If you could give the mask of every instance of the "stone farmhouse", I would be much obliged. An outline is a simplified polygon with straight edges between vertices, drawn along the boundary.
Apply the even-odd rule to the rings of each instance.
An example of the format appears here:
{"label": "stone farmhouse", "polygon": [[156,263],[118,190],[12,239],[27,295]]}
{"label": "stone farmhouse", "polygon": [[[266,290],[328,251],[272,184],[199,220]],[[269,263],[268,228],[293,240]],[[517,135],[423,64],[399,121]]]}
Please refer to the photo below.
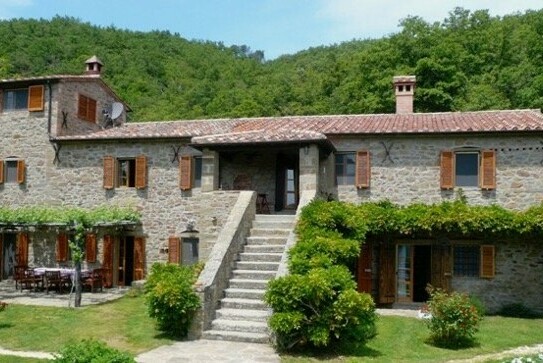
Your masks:
{"label": "stone farmhouse", "polygon": [[[62,75],[0,80],[0,115],[2,142],[0,146],[0,202],[13,207],[41,205],[91,208],[104,205],[133,206],[142,213],[142,223],[99,226],[88,235],[85,268],[105,267],[108,286],[125,286],[142,279],[155,261],[193,264],[196,259],[207,263],[197,285],[205,305],[199,320],[200,330],[228,331],[227,315],[263,309],[258,300],[268,279],[285,272],[286,250],[295,240],[293,229],[299,209],[319,195],[356,203],[385,200],[403,204],[418,202],[434,203],[454,199],[460,187],[470,204],[497,204],[517,211],[543,202],[543,116],[540,110],[517,110],[441,113],[413,113],[416,79],[412,76],[393,77],[398,112],[390,114],[276,117],[159,122],[124,122],[130,109],[100,77],[102,63],[95,57],[88,60],[85,75]],[[424,289],[428,283],[461,291],[469,291],[480,297],[491,311],[507,303],[521,302],[534,309],[543,310],[543,248],[536,241],[483,243],[477,240],[405,240],[386,245],[377,240],[366,244],[358,264],[357,278],[360,290],[370,292],[378,304],[417,303],[428,299]],[[69,266],[66,232],[60,226],[0,226],[0,279],[11,279],[15,264],[34,266]],[[257,311],[247,320],[263,318]]]}

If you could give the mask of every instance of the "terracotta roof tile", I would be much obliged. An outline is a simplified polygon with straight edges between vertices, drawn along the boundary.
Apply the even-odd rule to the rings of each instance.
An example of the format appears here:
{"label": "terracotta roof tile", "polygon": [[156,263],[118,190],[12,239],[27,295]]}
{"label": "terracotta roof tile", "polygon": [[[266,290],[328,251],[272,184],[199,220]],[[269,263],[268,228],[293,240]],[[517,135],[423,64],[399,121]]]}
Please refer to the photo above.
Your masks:
{"label": "terracotta roof tile", "polygon": [[522,131],[543,131],[543,115],[540,110],[508,110],[500,111],[394,114],[303,116],[228,119],[133,123],[127,123],[121,127],[108,129],[85,135],[58,137],[57,140],[104,139],[188,138],[194,137],[193,142],[221,144],[231,143],[268,142],[283,142],[321,139],[321,135],[362,134],[407,134],[496,133]]}

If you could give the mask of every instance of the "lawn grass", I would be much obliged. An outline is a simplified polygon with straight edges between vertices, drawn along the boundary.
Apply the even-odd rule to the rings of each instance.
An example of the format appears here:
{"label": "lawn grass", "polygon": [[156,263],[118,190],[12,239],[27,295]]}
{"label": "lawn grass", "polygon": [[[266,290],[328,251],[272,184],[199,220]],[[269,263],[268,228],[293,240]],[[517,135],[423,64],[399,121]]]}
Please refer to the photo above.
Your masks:
{"label": "lawn grass", "polygon": [[173,342],[156,330],[154,320],[148,317],[143,297],[144,296],[126,296],[120,299],[103,304],[84,307],[76,309],[19,305],[12,304],[0,314],[0,345],[5,349],[56,352],[68,342],[91,338],[103,340],[110,346],[130,353],[134,355],[168,343]]}
{"label": "lawn grass", "polygon": [[331,351],[321,355],[317,355],[305,352],[296,354],[281,354],[282,362],[292,363],[315,362],[324,360],[332,362],[441,362],[454,359],[466,359],[478,355],[498,352],[520,346],[538,344],[543,343],[543,319],[519,319],[494,316],[485,318],[482,322],[475,346],[470,348],[455,350],[434,347],[426,342],[428,335],[428,330],[422,320],[411,318],[392,316],[381,316],[378,321],[378,336],[362,348],[348,347],[342,350]]}
{"label": "lawn grass", "polygon": [[50,360],[46,360],[34,358],[29,358],[14,356],[0,356],[0,363],[43,363],[50,362]]}

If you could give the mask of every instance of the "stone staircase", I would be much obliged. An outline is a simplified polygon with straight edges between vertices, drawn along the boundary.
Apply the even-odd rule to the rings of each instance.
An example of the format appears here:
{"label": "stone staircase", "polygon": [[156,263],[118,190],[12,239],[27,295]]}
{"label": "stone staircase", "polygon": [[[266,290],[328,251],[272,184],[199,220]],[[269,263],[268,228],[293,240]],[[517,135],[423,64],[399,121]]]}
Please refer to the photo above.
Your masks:
{"label": "stone staircase", "polygon": [[266,320],[271,312],[262,300],[269,280],[273,279],[276,275],[288,236],[293,227],[294,221],[294,215],[263,215],[257,214],[243,250],[239,255],[229,282],[229,286],[225,291],[225,296],[221,301],[220,307],[216,312],[216,318],[212,323],[211,329],[203,332],[202,338],[206,339],[264,343],[269,343],[269,333]]}

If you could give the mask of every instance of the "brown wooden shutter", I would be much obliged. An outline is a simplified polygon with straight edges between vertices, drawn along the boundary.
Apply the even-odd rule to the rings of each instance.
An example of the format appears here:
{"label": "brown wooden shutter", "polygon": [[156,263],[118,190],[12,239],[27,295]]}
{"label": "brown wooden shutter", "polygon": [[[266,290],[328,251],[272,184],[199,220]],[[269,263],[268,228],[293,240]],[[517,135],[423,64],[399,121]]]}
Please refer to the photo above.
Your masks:
{"label": "brown wooden shutter", "polygon": [[446,291],[450,291],[451,287],[452,269],[452,260],[451,247],[447,245],[433,245],[431,248],[432,257],[431,255],[431,284],[434,288],[438,288],[442,289]]}
{"label": "brown wooden shutter", "polygon": [[395,293],[396,289],[395,282],[395,247],[393,244],[383,243],[380,248],[379,285],[379,303],[386,304],[395,303]]}
{"label": "brown wooden shutter", "polygon": [[96,100],[89,98],[87,98],[88,103],[87,108],[87,120],[92,122],[96,122],[96,112],[97,104]]}
{"label": "brown wooden shutter", "polygon": [[17,235],[16,244],[16,260],[17,265],[22,266],[27,266],[28,264],[28,250],[29,238],[27,233],[20,233]]}
{"label": "brown wooden shutter", "polygon": [[25,181],[25,161],[23,160],[17,160],[17,183],[19,184],[23,184]]}
{"label": "brown wooden shutter", "polygon": [[4,161],[2,160],[0,160],[0,184],[3,184],[4,180]]}
{"label": "brown wooden shutter", "polygon": [[361,252],[358,259],[357,273],[358,291],[363,292],[370,294],[372,293],[372,244],[369,242],[365,242],[361,248]]}
{"label": "brown wooden shutter", "polygon": [[102,267],[104,270],[104,281],[105,287],[113,287],[113,237],[110,235],[104,235],[103,240],[103,258]]}
{"label": "brown wooden shutter", "polygon": [[103,188],[106,189],[113,189],[114,187],[115,175],[115,159],[111,156],[105,156],[103,159]]}
{"label": "brown wooden shutter", "polygon": [[361,188],[369,188],[370,184],[371,169],[370,166],[370,154],[368,150],[359,150],[356,154],[356,175],[355,179],[356,187],[360,189]]}
{"label": "brown wooden shutter", "polygon": [[455,179],[454,152],[452,151],[442,151],[441,153],[440,162],[441,168],[440,175],[440,185],[441,189],[450,189],[454,188],[455,183]]}
{"label": "brown wooden shutter", "polygon": [[496,170],[496,155],[494,150],[481,150],[481,188],[484,189],[491,190],[496,188],[496,176],[495,178]]}
{"label": "brown wooden shutter", "polygon": [[96,234],[87,234],[85,237],[85,257],[87,262],[92,263],[96,262],[97,247]]}
{"label": "brown wooden shutter", "polygon": [[66,234],[62,233],[57,236],[56,251],[56,261],[59,262],[65,262],[67,261],[68,251],[68,238]]}
{"label": "brown wooden shutter", "polygon": [[88,112],[87,107],[87,97],[83,95],[79,94],[78,105],[78,117],[85,120]]}
{"label": "brown wooden shutter", "polygon": [[134,242],[134,280],[141,280],[144,278],[145,258],[145,239],[142,237],[135,237]]}
{"label": "brown wooden shutter", "polygon": [[179,264],[180,260],[180,238],[176,237],[169,237],[168,242],[168,262],[170,263]]}
{"label": "brown wooden shutter", "polygon": [[180,157],[179,165],[180,179],[180,189],[184,191],[192,189],[192,156],[188,155],[184,155]]}
{"label": "brown wooden shutter", "polygon": [[143,189],[147,187],[147,161],[146,156],[142,155],[136,157],[135,164],[135,188],[138,189]]}
{"label": "brown wooden shutter", "polygon": [[28,88],[28,111],[43,111],[44,107],[44,85],[35,85]]}
{"label": "brown wooden shutter", "polygon": [[495,275],[495,245],[481,245],[481,265],[480,278],[493,278]]}

